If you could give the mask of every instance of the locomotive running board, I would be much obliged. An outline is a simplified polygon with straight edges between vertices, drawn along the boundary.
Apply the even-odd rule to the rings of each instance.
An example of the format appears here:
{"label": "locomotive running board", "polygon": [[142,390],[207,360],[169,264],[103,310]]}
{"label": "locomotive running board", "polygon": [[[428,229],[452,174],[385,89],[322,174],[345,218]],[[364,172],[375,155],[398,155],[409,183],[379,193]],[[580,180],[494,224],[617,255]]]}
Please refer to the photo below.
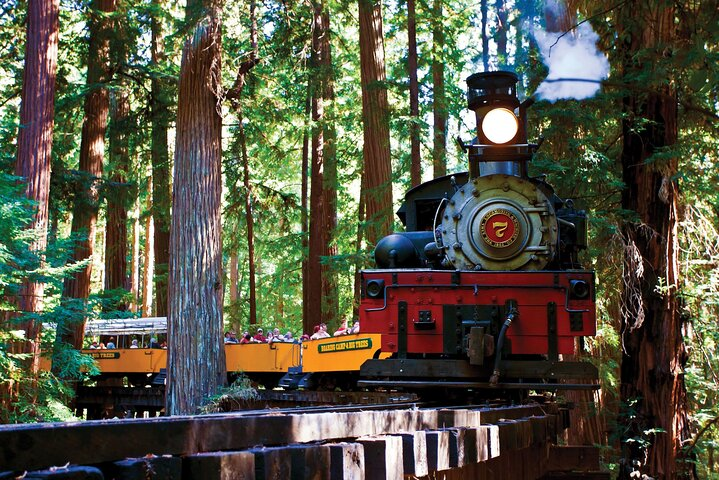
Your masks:
{"label": "locomotive running board", "polygon": [[[488,378],[491,373],[488,369],[469,364],[468,360],[450,359],[372,359],[364,362],[360,370],[360,376],[363,381],[374,378],[406,380],[427,379],[455,379],[461,383],[469,379],[472,384],[477,378]],[[514,360],[504,360],[500,367],[500,379],[525,379],[529,381],[541,379],[547,380],[592,381],[598,379],[598,369],[589,362],[576,362],[541,360],[536,361]]]}
{"label": "locomotive running board", "polygon": [[500,383],[493,385],[487,382],[443,381],[395,380],[359,380],[357,386],[366,388],[375,387],[403,388],[410,389],[437,388],[450,388],[500,390],[516,389],[554,391],[561,390],[598,390],[601,386],[597,384],[555,383]]}

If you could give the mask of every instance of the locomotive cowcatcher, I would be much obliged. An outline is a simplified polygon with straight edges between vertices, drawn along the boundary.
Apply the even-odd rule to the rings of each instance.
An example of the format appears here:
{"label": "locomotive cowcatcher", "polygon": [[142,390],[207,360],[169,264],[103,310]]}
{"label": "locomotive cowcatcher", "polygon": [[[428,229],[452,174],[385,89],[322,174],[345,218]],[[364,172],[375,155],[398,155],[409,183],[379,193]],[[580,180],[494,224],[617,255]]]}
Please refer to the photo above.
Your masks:
{"label": "locomotive cowcatcher", "polygon": [[587,247],[587,221],[585,212],[575,209],[572,201],[559,198],[543,177],[529,178],[526,167],[539,145],[527,143],[526,112],[532,99],[520,103],[516,94],[517,75],[509,72],[476,73],[468,78],[468,108],[476,113],[477,137],[468,145],[460,143],[468,154],[469,171],[430,180],[408,191],[398,214],[407,231],[389,235],[378,242],[375,251],[376,269],[362,271],[360,315],[362,332],[382,334],[381,351],[392,356],[388,359],[369,360],[362,365],[360,386],[423,388],[441,387],[540,390],[583,388],[596,388],[597,369],[591,363],[560,360],[562,355],[575,355],[584,337],[596,334],[595,272],[580,267],[578,253]]}

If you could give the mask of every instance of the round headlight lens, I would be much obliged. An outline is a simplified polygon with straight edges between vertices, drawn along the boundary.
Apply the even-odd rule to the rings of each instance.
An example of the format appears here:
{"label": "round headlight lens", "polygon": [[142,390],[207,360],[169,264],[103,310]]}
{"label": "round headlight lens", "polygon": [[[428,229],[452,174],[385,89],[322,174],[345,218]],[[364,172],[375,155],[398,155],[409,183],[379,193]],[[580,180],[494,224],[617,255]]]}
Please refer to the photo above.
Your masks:
{"label": "round headlight lens", "polygon": [[483,132],[487,139],[496,144],[503,144],[508,142],[514,138],[517,133],[519,126],[518,120],[512,111],[506,108],[497,108],[488,112],[483,118],[481,127]]}

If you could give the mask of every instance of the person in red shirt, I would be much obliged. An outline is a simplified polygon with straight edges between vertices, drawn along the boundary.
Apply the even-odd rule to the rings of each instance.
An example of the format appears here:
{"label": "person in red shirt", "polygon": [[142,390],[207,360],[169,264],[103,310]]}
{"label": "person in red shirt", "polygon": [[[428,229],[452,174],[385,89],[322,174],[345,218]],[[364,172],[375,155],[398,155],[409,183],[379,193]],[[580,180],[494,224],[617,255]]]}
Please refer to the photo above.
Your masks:
{"label": "person in red shirt", "polygon": [[337,336],[344,335],[348,334],[349,332],[347,325],[347,319],[343,319],[343,320],[339,328],[334,332],[333,336]]}
{"label": "person in red shirt", "polygon": [[253,338],[259,342],[265,343],[267,342],[267,338],[263,335],[263,329],[261,328],[260,327],[257,331],[256,335]]}

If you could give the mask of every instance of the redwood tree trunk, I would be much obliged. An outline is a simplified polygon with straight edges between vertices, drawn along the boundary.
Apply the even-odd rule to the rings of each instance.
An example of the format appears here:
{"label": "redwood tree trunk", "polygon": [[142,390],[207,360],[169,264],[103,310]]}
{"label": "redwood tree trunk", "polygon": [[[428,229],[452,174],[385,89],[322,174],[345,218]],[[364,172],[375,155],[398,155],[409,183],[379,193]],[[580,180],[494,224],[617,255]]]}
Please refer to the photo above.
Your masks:
{"label": "redwood tree trunk", "polygon": [[215,394],[226,382],[225,355],[223,340],[223,307],[221,221],[221,143],[222,121],[220,110],[221,25],[220,20],[221,2],[214,1],[188,2],[187,13],[191,34],[184,47],[180,72],[171,231],[170,242],[168,333],[169,341],[166,412],[171,415],[195,413],[205,397]]}
{"label": "redwood tree trunk", "polygon": [[314,5],[312,48],[312,117],[313,121],[311,165],[309,247],[307,270],[308,279],[307,300],[307,314],[303,321],[304,332],[312,333],[313,325],[320,322],[334,324],[337,313],[337,303],[336,282],[328,264],[321,259],[336,255],[336,248],[331,243],[337,225],[336,210],[336,179],[337,171],[335,149],[336,134],[329,115],[334,96],[332,79],[329,16],[326,5],[320,2]]}
{"label": "redwood tree trunk", "polygon": [[415,0],[407,0],[408,18],[407,17],[408,26],[408,63],[410,107],[410,129],[411,152],[410,175],[412,187],[419,185],[421,182],[421,165],[420,142],[419,113],[418,59],[416,32],[416,23]]}
{"label": "redwood tree trunk", "polygon": [[257,323],[257,306],[256,283],[255,251],[254,244],[254,215],[252,205],[252,199],[253,195],[250,180],[249,160],[247,152],[245,132],[242,123],[242,117],[241,112],[238,118],[238,132],[241,151],[243,170],[243,179],[245,198],[245,215],[247,228],[248,260],[249,288],[249,322],[252,326]]}
{"label": "redwood tree trunk", "polygon": [[[152,64],[156,70],[151,82],[151,100],[152,130],[151,149],[153,185],[152,192],[152,213],[154,225],[153,243],[155,259],[155,308],[157,316],[167,316],[167,281],[169,257],[170,200],[171,196],[169,179],[170,175],[170,160],[168,152],[168,131],[170,120],[169,108],[172,97],[172,85],[163,79],[157,70],[162,68],[165,61],[163,34],[163,25],[161,19],[155,14],[152,18]],[[164,0],[152,0],[155,11],[161,11],[164,6]]]}
{"label": "redwood tree trunk", "polygon": [[[143,264],[141,304],[141,308],[142,316],[147,317],[152,316],[154,263],[154,251],[153,247],[154,225],[152,214],[147,214],[145,218],[145,246],[143,254]],[[152,211],[152,198],[148,195],[146,206],[147,213]],[[148,181],[152,185],[151,176]]]}
{"label": "redwood tree trunk", "polygon": [[[128,187],[129,157],[127,133],[130,110],[129,99],[126,91],[121,89],[113,92],[111,104],[111,120],[109,137],[110,143],[110,166],[112,170],[111,185],[107,193],[107,215],[105,245],[105,290],[123,289],[132,290],[127,272],[128,236],[127,222],[128,218]],[[124,310],[125,304],[118,307]]]}
{"label": "redwood tree trunk", "polygon": [[[673,83],[663,81],[649,87],[656,93],[625,97],[624,105],[622,165],[625,188],[622,195],[622,208],[636,213],[636,219],[625,221],[622,231],[626,244],[624,259],[624,286],[621,328],[623,345],[621,372],[621,401],[629,408],[622,428],[623,456],[619,478],[633,478],[643,473],[657,479],[694,477],[689,464],[680,463],[683,440],[690,438],[687,395],[684,374],[687,356],[683,335],[678,294],[677,181],[678,158],[676,154],[648,160],[654,154],[677,142],[676,92]],[[626,40],[625,74],[634,75],[637,70],[654,69],[653,65],[639,64],[637,52],[653,51],[660,58],[666,45],[671,45],[676,35],[673,6],[651,7],[632,4],[624,7],[620,32]]]}
{"label": "redwood tree trunk", "polygon": [[[54,122],[54,101],[56,72],[57,68],[59,0],[28,0],[27,33],[20,114],[20,128],[18,134],[18,150],[14,173],[26,182],[25,196],[38,203],[30,228],[37,230],[38,234],[30,249],[42,253],[46,247],[48,223],[48,210],[51,164],[52,137]],[[44,284],[27,278],[21,286],[17,299],[17,310],[22,313],[40,312],[43,308]],[[30,320],[19,326],[25,330],[27,342],[21,350],[33,354],[32,371],[37,374],[39,366],[39,336],[41,324]]]}
{"label": "redwood tree trunk", "polygon": [[[312,325],[309,315],[309,296],[312,280],[309,275],[309,257],[308,253],[309,249],[309,216],[308,199],[310,174],[310,165],[309,161],[310,153],[310,138],[307,124],[303,136],[302,160],[301,173],[301,202],[302,246],[303,255],[302,268],[303,295],[302,308],[302,315],[303,333],[312,333],[311,329]],[[308,125],[311,118],[312,109],[311,80],[308,74],[308,87],[305,108],[305,120]]]}
{"label": "redwood tree trunk", "polygon": [[[109,40],[111,23],[106,14],[115,11],[115,0],[94,0],[90,9],[90,37],[87,82],[88,88],[84,109],[85,117],[82,130],[79,167],[80,181],[73,208],[72,234],[81,236],[73,252],[73,261],[89,260],[86,266],[64,281],[63,296],[67,298],[80,299],[87,299],[90,293],[92,266],[92,257],[95,246],[95,230],[99,204],[98,185],[102,175],[105,141],[109,106],[108,92],[104,85],[110,79],[109,62]],[[72,322],[62,336],[63,340],[78,350],[82,345],[85,317],[81,311],[77,320]]]}
{"label": "redwood tree trunk", "polygon": [[389,128],[389,110],[387,93],[381,8],[381,2],[373,0],[359,0],[360,51],[364,138],[363,155],[364,166],[363,171],[363,181],[365,205],[365,217],[368,225],[366,237],[367,241],[373,245],[391,230],[393,219],[393,210],[391,184],[391,160]]}
{"label": "redwood tree trunk", "polygon": [[230,299],[230,303],[233,304],[237,302],[238,298],[239,271],[238,266],[238,257],[236,253],[231,253],[229,260],[230,275],[229,276],[230,280],[229,291]]}
{"label": "redwood tree trunk", "polygon": [[434,178],[446,175],[446,142],[447,120],[447,107],[444,78],[444,46],[445,40],[442,20],[443,8],[442,0],[434,0],[433,9],[433,45],[432,66],[433,88],[433,109],[434,131],[433,156]]}

